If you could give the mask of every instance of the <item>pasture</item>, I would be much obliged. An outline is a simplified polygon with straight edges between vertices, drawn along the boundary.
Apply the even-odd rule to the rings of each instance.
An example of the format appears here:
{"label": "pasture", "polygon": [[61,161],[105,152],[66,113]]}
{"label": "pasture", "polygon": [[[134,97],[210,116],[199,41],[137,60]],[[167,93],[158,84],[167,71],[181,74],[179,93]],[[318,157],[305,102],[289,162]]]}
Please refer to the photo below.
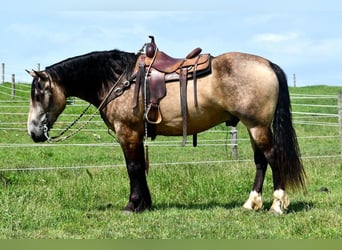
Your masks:
{"label": "pasture", "polygon": [[[340,239],[342,234],[342,164],[337,112],[337,95],[342,88],[321,86],[296,88],[290,88],[294,122],[307,176],[307,192],[289,192],[291,203],[288,212],[282,216],[275,216],[267,213],[272,201],[272,181],[270,168],[264,185],[264,206],[261,212],[246,212],[241,208],[248,196],[252,186],[255,170],[252,151],[244,125],[238,124],[238,146],[239,160],[233,160],[230,151],[230,129],[223,124],[198,135],[198,148],[192,148],[190,136],[186,147],[180,147],[181,137],[157,137],[157,141],[149,142],[150,172],[147,177],[153,201],[152,210],[139,214],[124,214],[121,209],[126,205],[129,192],[128,179],[121,150],[98,115],[83,131],[64,142],[53,144],[33,144],[26,131],[26,122],[29,103],[29,84],[18,84],[15,98],[11,97],[10,84],[0,84],[0,238],[34,238],[141,239],[331,239]],[[85,107],[85,103],[77,99],[67,107],[51,132],[52,136],[70,124]],[[91,115],[94,109],[87,112]]]}

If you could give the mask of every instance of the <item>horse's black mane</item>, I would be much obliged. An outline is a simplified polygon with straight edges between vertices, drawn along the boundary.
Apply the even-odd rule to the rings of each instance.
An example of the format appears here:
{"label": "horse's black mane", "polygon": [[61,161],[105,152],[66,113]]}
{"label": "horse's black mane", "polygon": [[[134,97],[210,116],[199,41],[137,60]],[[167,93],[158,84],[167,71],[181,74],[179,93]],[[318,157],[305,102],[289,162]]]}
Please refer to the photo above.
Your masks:
{"label": "horse's black mane", "polygon": [[107,81],[114,81],[126,70],[126,78],[131,74],[135,65],[137,58],[137,54],[125,52],[118,50],[111,50],[109,51],[105,51],[93,52],[79,56],[73,57],[67,59],[47,67],[45,70],[52,78],[54,80],[68,84],[76,85],[82,84],[82,87],[85,87],[89,84],[93,85],[97,83],[103,83]]}

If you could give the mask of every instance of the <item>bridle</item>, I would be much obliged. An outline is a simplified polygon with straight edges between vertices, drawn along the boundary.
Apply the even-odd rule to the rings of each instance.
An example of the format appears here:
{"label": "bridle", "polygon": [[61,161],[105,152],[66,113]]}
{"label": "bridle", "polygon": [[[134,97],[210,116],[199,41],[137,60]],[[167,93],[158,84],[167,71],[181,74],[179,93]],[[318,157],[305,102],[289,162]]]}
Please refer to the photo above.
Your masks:
{"label": "bridle", "polygon": [[[93,104],[89,104],[74,121],[56,136],[50,137],[48,133],[49,131],[48,111],[45,114],[45,118],[43,122],[43,129],[44,135],[49,142],[59,142],[64,141],[80,132],[85,126],[89,124],[92,119],[108,104],[108,99],[111,95],[111,101],[123,94],[125,90],[129,88],[132,82],[133,76],[128,80],[124,81],[121,86],[117,86],[121,83],[121,81],[127,70],[125,70],[114,84],[100,104],[87,121],[83,123],[80,127],[68,135],[62,136],[68,131],[86,114],[88,110]],[[48,73],[48,80],[51,91],[50,96],[48,107],[48,110],[51,104],[51,100],[50,100],[53,96],[51,85],[51,79]]]}

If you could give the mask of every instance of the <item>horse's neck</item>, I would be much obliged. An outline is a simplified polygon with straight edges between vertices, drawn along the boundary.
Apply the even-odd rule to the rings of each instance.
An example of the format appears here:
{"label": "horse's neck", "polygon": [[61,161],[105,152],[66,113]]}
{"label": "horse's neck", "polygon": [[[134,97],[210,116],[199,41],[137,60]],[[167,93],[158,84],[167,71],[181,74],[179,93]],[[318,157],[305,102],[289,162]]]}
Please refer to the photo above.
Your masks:
{"label": "horse's neck", "polygon": [[[98,79],[92,75],[92,72],[83,69],[79,69],[71,75],[63,74],[69,79],[63,79],[60,84],[65,88],[68,96],[74,96],[86,101],[98,107],[112,87],[116,80],[114,74],[112,79],[111,77],[106,79],[105,75],[110,75],[114,73],[116,67],[121,67],[116,65],[118,64],[120,65],[124,63],[120,61],[116,61],[115,63],[109,61],[106,69],[100,69],[106,74],[99,74],[97,71],[97,75],[100,75]],[[129,64],[124,67],[132,67],[132,69],[128,69],[129,71],[133,71],[137,57],[138,56],[132,53],[124,53],[126,56],[127,64]],[[115,76],[119,78],[121,76]],[[94,65],[94,62],[91,64]],[[105,77],[102,79],[100,78]]]}
{"label": "horse's neck", "polygon": [[93,88],[89,89],[89,87],[86,87],[82,86],[82,82],[78,82],[76,83],[75,83],[71,86],[66,88],[67,97],[76,97],[85,101],[97,107],[101,102],[103,93],[102,95],[103,89],[102,91],[102,86],[96,87],[96,83],[95,82]]}

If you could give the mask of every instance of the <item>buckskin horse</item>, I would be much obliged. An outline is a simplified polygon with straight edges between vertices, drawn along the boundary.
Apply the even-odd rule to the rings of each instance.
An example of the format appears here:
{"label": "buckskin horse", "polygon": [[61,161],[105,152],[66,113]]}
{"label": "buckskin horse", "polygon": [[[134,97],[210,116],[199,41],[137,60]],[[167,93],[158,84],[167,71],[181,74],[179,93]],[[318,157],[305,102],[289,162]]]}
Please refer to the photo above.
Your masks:
{"label": "buckskin horse", "polygon": [[[258,210],[262,208],[262,191],[267,165],[271,167],[274,187],[273,202],[269,211],[281,215],[289,207],[289,200],[286,190],[290,188],[294,189],[305,188],[305,172],[300,157],[300,152],[292,122],[291,107],[286,75],[279,66],[262,57],[245,53],[231,52],[210,58],[210,73],[188,79],[186,85],[187,90],[186,117],[184,118],[180,97],[180,80],[173,80],[165,85],[166,95],[159,101],[157,110],[163,118],[154,124],[153,135],[177,136],[184,135],[184,124],[188,135],[195,135],[225,121],[229,125],[236,125],[240,120],[246,127],[250,136],[256,168],[256,173],[252,189],[247,200],[243,205],[243,209]],[[67,59],[51,66],[42,71],[27,71],[32,77],[30,108],[28,116],[28,132],[34,142],[43,142],[49,139],[49,131],[66,106],[66,98],[72,96],[80,98],[97,107],[106,125],[115,133],[124,155],[130,182],[130,191],[128,204],[124,207],[125,211],[141,212],[152,207],[152,202],[146,178],[147,165],[144,144],[146,136],[146,108],[143,87],[136,88],[140,79],[138,61],[149,52],[130,53],[116,50],[91,53]],[[184,60],[167,57],[165,66],[184,65]],[[145,66],[143,73],[148,73],[145,67],[153,68],[154,61]],[[188,58],[196,58],[196,53]]]}

